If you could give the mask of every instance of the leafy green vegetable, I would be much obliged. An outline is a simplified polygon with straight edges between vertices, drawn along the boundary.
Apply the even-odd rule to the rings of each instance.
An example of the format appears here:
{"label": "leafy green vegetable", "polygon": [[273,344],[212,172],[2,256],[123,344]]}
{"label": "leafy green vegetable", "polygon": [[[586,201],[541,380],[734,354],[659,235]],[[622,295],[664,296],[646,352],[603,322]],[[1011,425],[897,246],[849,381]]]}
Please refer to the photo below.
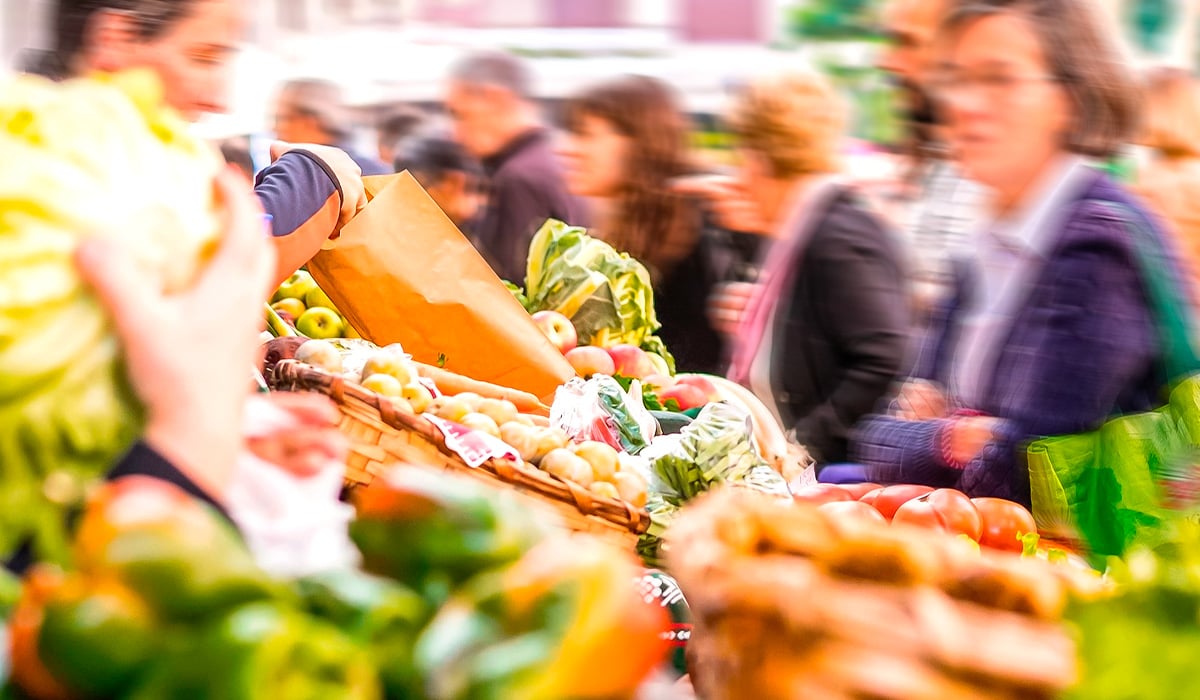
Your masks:
{"label": "leafy green vegetable", "polygon": [[578,333],[580,344],[607,346],[619,343],[628,343],[660,355],[674,372],[674,360],[660,339],[653,335],[661,327],[654,312],[653,291],[649,273],[641,263],[600,240],[588,236],[584,229],[550,219],[532,239],[528,258],[526,283],[527,307],[530,311],[555,310],[570,318]]}
{"label": "leafy green vegetable", "polygon": [[522,288],[511,282],[506,280],[502,280],[504,285],[517,300],[527,311],[531,311],[529,299]]}
{"label": "leafy green vegetable", "polygon": [[61,562],[67,558],[65,514],[142,431],[143,410],[129,384],[113,323],[90,288],[81,282],[73,260],[74,252],[87,237],[109,238],[120,245],[146,275],[171,293],[189,287],[220,229],[212,181],[220,166],[212,148],[189,134],[188,125],[163,106],[157,79],[150,73],[131,73],[53,83],[26,77],[8,80],[0,90],[0,160],[21,165],[0,172],[0,199],[4,202],[0,236],[0,560],[7,558],[19,543],[32,539],[36,557]]}
{"label": "leafy green vegetable", "polygon": [[[642,384],[642,391],[643,401],[647,410],[654,411],[661,411],[680,412],[681,408],[677,400],[672,398],[663,403],[655,392],[646,385]],[[627,392],[631,389],[633,379],[618,374],[613,377],[621,387],[621,388]]]}
{"label": "leafy green vegetable", "polygon": [[1149,700],[1200,697],[1200,674],[1195,673],[1195,659],[1200,657],[1200,525],[1182,518],[1166,521],[1164,528],[1130,549],[1124,560],[1111,558],[1109,575],[1117,585],[1118,596],[1101,600],[1073,602],[1066,613],[1076,632],[1082,675],[1081,682],[1064,696],[1069,699],[1106,700],[1144,699]]}
{"label": "leafy green vegetable", "polygon": [[686,502],[720,484],[734,484],[789,498],[790,492],[784,479],[765,463],[755,448],[749,415],[743,410],[725,403],[714,403],[706,406],[692,423],[682,429],[677,439],[663,443],[666,447],[650,455],[651,479],[647,509],[652,523],[639,540],[638,549],[640,555],[652,566],[660,565],[659,547],[662,537]]}

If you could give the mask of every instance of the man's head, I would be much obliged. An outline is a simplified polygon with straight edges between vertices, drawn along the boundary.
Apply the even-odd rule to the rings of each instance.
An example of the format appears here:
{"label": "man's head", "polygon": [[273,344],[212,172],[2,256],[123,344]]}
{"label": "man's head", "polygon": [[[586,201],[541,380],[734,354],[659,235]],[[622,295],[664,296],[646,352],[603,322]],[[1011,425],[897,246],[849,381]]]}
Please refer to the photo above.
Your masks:
{"label": "man's head", "polygon": [[417,109],[409,107],[398,107],[389,112],[379,124],[378,129],[378,142],[377,146],[380,161],[389,164],[394,162],[397,156],[398,145],[417,131],[426,120],[425,114]]}
{"label": "man's head", "polygon": [[431,197],[453,222],[460,227],[473,218],[482,204],[482,175],[478,163],[456,142],[445,136],[434,134],[413,137],[399,144],[394,165],[397,172],[408,170],[427,191]]}
{"label": "man's head", "polygon": [[308,143],[335,146],[342,142],[351,132],[343,105],[341,90],[336,84],[321,80],[306,79],[290,81],[283,86],[276,100],[274,118],[276,136],[283,141],[291,143]]}
{"label": "man's head", "polygon": [[505,53],[487,52],[468,56],[451,70],[445,98],[446,110],[452,121],[455,138],[475,158],[487,158],[501,151],[512,139],[537,122],[530,102],[531,78],[525,65],[515,57]]}

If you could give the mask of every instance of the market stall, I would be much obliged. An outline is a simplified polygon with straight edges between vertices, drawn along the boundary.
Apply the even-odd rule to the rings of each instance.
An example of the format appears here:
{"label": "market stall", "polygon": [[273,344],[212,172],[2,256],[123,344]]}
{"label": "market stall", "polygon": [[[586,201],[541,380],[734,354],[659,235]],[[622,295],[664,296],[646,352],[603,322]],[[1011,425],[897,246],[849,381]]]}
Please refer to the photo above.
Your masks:
{"label": "market stall", "polygon": [[[230,517],[162,480],[133,476],[103,484],[103,471],[137,433],[138,405],[120,378],[124,359],[92,298],[61,268],[54,284],[33,284],[21,265],[61,265],[77,244],[59,219],[80,224],[46,188],[66,171],[94,208],[120,191],[112,181],[92,182],[110,163],[87,153],[127,148],[179,177],[146,187],[147,196],[187,201],[157,213],[182,225],[178,240],[138,239],[172,285],[186,286],[215,235],[208,161],[201,147],[175,132],[137,83],[37,86],[0,102],[0,133],[29,159],[32,181],[0,182],[0,194],[28,205],[1,234],[0,292],[0,320],[30,323],[0,323],[0,383],[3,553],[31,545],[41,561],[20,579],[0,574],[0,698],[422,698],[635,699],[653,673],[686,677],[667,696],[717,698],[1159,698],[1196,696],[1190,651],[1198,646],[1197,527],[1163,510],[1118,558],[1104,561],[1041,540],[1034,515],[1018,504],[914,485],[813,485],[811,462],[753,394],[718,377],[678,374],[660,338],[649,277],[641,264],[577,228],[549,221],[532,242],[525,284],[505,287],[408,175],[370,182],[371,202],[309,265],[278,289],[267,305],[259,390],[322,393],[336,404],[349,455],[330,483],[305,491],[287,478],[242,485],[229,502]],[[84,121],[46,117],[38,106],[69,98],[107,109],[124,130],[46,154],[37,150],[56,128],[86,129]],[[1181,510],[1194,472],[1174,461],[1163,477]],[[339,556],[306,558],[318,547]]]}

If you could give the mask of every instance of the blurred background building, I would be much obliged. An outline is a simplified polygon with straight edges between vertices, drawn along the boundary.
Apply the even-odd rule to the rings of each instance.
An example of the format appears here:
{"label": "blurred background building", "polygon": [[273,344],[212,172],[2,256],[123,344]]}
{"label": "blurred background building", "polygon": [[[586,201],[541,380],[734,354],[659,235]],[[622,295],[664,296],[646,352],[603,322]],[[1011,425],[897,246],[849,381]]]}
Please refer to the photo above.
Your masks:
{"label": "blurred background building", "polygon": [[[701,123],[701,140],[731,81],[756,71],[794,61],[827,70],[856,107],[856,135],[869,141],[888,142],[892,132],[886,84],[872,68],[880,37],[877,30],[880,0],[246,0],[256,11],[236,72],[232,114],[208,120],[204,126],[215,135],[264,132],[268,127],[274,86],[292,77],[318,77],[338,81],[364,120],[396,102],[435,106],[447,68],[464,50],[484,47],[510,50],[526,56],[534,63],[538,94],[550,105],[593,81],[624,72],[651,74],[676,85]],[[1199,0],[1097,0],[1121,26],[1133,54],[1154,62],[1195,68]],[[22,49],[43,47],[42,16],[52,0],[0,0],[0,58],[8,68]]]}

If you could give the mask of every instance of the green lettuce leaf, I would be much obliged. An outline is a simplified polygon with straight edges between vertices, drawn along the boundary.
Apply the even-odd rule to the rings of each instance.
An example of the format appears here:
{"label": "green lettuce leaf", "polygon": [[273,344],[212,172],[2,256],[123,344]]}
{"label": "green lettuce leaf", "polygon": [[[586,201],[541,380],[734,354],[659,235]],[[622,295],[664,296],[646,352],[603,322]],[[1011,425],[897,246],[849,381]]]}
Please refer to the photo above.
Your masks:
{"label": "green lettuce leaf", "polygon": [[608,346],[619,343],[629,343],[661,356],[673,373],[674,360],[660,339],[653,334],[660,328],[654,309],[653,289],[648,271],[641,263],[604,242],[587,235],[586,230],[550,219],[538,232],[531,243],[527,266],[526,284],[527,308],[531,311],[554,310],[568,317],[576,328],[581,344]]}

